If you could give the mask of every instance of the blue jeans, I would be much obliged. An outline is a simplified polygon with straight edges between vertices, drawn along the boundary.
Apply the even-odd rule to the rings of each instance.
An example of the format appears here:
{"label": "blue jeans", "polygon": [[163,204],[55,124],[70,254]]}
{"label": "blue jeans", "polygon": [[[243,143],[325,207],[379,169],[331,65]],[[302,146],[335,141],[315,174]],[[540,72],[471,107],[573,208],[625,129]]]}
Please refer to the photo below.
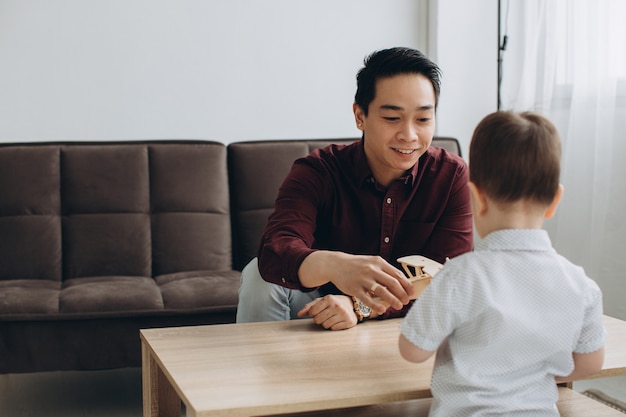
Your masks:
{"label": "blue jeans", "polygon": [[243,269],[241,275],[241,285],[239,291],[239,299],[236,319],[236,323],[275,321],[297,319],[297,313],[309,302],[321,296],[318,291],[305,292],[290,289],[265,281],[261,276],[258,269],[258,261],[255,257]]}

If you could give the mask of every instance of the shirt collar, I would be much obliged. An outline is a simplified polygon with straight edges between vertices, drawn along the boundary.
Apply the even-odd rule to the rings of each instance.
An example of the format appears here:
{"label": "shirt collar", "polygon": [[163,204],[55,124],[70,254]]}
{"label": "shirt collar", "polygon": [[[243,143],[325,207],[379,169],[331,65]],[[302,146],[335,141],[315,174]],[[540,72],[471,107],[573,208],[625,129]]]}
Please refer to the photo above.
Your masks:
{"label": "shirt collar", "polygon": [[[360,184],[369,183],[375,183],[371,169],[368,164],[364,149],[364,139],[361,138],[356,149],[355,156],[356,177]],[[401,178],[408,187],[413,187],[418,176],[419,168],[425,158],[427,158],[430,151],[430,146],[426,153],[420,157],[417,163],[409,170],[408,169]]]}
{"label": "shirt collar", "polygon": [[548,234],[545,229],[505,229],[492,232],[476,243],[475,250],[513,251],[555,251],[552,245]]}

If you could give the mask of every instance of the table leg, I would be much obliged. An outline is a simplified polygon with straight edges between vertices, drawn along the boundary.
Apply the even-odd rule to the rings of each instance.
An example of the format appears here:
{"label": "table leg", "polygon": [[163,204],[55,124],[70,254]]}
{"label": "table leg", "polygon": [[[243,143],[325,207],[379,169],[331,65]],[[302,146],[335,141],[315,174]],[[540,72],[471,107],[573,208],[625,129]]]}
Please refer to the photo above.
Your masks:
{"label": "table leg", "polygon": [[181,400],[169,381],[152,356],[150,349],[142,343],[142,381],[143,403],[143,417],[181,417]]}

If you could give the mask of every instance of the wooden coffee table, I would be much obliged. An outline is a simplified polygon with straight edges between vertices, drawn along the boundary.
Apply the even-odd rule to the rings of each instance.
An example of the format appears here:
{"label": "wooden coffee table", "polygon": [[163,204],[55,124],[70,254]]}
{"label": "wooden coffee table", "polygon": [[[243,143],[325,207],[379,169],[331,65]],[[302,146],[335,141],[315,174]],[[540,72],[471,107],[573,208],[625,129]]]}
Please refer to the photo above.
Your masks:
{"label": "wooden coffee table", "polygon": [[[346,331],[327,331],[307,319],[279,322],[199,326],[141,330],[144,416],[181,416],[181,400],[188,416],[255,416],[361,406],[429,397],[433,359],[421,364],[412,364],[401,359],[397,347],[400,319],[366,322]],[[605,316],[605,324],[609,333],[603,371],[593,377],[626,375],[626,322]]]}

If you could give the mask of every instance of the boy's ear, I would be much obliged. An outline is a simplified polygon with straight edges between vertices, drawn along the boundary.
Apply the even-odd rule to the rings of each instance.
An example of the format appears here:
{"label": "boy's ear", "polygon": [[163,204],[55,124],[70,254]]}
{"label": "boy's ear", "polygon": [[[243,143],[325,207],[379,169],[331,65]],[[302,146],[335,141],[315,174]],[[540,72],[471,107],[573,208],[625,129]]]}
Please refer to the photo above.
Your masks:
{"label": "boy's ear", "polygon": [[475,215],[483,215],[487,210],[487,201],[486,196],[483,191],[474,184],[471,180],[468,184],[470,191],[471,200],[473,211]]}
{"label": "boy's ear", "polygon": [[563,184],[559,184],[558,188],[553,200],[546,210],[544,217],[547,219],[551,218],[554,214],[561,200],[564,190]]}

